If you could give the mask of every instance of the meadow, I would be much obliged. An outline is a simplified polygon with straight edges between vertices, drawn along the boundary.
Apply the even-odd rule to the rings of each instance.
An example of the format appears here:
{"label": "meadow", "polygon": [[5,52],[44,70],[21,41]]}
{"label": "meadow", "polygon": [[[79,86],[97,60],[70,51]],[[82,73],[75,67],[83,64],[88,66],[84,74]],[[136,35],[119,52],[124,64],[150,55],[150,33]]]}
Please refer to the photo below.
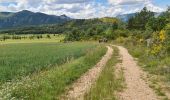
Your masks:
{"label": "meadow", "polygon": [[4,44],[15,43],[41,43],[52,42],[56,42],[54,43],[62,41],[65,37],[65,35],[55,34],[35,34],[37,35],[33,34],[24,34],[18,35],[4,34],[0,34],[0,44]]}
{"label": "meadow", "polygon": [[[103,45],[99,46],[96,42],[73,42],[63,43],[64,35],[48,34],[40,35],[34,35],[28,34],[30,35],[0,35],[0,73],[0,99],[6,100],[13,99],[19,99],[44,100],[59,99],[61,94],[65,92],[70,85],[84,73],[89,69],[96,64],[105,53],[106,49]],[[6,38],[3,40],[4,36]]]}
{"label": "meadow", "polygon": [[61,43],[29,43],[27,44],[6,44],[0,45],[0,82],[4,82],[8,81],[28,75],[33,73],[38,72],[44,69],[47,69],[55,65],[55,66],[63,64],[72,59],[75,59],[85,55],[86,51],[90,48],[94,48],[96,45],[92,43],[90,46],[89,43],[67,43],[69,44]]}
{"label": "meadow", "polygon": [[[11,54],[11,61],[7,63],[2,63],[7,65],[5,66],[7,67],[3,66],[1,67],[3,72],[3,74],[8,75],[3,77],[3,81],[7,80],[7,77],[13,79],[18,77],[27,75],[27,76],[19,80],[14,80],[10,82],[7,82],[0,86],[0,98],[7,100],[10,99],[15,99],[42,100],[46,100],[59,99],[61,94],[65,92],[67,89],[67,87],[77,79],[90,68],[96,64],[106,52],[106,48],[103,46],[99,46],[98,47],[96,43],[90,43],[86,42],[88,43],[71,43],[65,44],[61,43],[55,44],[56,43],[38,44],[13,44],[7,45],[3,52],[3,58],[7,57],[8,60]],[[15,49],[17,49],[18,53],[12,53],[17,50]],[[2,69],[6,67],[6,70]],[[7,47],[9,51],[4,51],[7,50]],[[46,69],[47,70],[42,70],[42,69]],[[6,60],[4,59],[4,61],[8,61]],[[28,74],[32,74],[30,75],[28,76]],[[18,46],[18,48],[15,47]],[[13,70],[10,69],[13,68]],[[12,50],[13,52],[10,51]],[[13,73],[12,75],[10,74]]]}

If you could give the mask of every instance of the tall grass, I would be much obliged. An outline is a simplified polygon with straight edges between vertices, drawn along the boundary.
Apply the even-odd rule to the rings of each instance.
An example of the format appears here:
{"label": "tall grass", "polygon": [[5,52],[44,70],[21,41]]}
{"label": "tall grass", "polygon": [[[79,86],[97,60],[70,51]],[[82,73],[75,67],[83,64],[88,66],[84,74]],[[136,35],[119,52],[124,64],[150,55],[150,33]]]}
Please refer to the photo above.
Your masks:
{"label": "tall grass", "polygon": [[88,48],[94,48],[96,45],[92,43],[91,44],[87,43],[70,43],[66,44],[62,43],[32,43],[30,44],[10,44],[0,45],[0,83],[2,83],[8,81],[17,79],[31,74],[34,73],[41,71],[41,70],[50,68],[55,65],[60,65],[66,62],[71,59],[75,59],[85,55]]}
{"label": "tall grass", "polygon": [[148,71],[150,74],[161,75],[159,76],[164,76],[166,77],[166,81],[169,81],[170,83],[170,77],[169,79],[170,73],[170,56],[167,55],[167,56],[160,58],[158,58],[150,56],[147,51],[149,50],[143,45],[134,46],[130,45],[126,45],[126,46],[128,49],[128,50],[133,57],[138,58],[139,63],[142,67],[143,65],[144,70]]}
{"label": "tall grass", "polygon": [[[97,47],[92,49],[88,49],[86,52],[85,56],[79,58],[75,60],[73,60],[64,64],[59,67],[54,67],[50,69],[45,71],[41,71],[40,73],[36,74],[31,77],[22,80],[22,81],[14,83],[11,83],[10,85],[5,85],[4,87],[5,89],[2,89],[0,91],[2,95],[0,95],[0,97],[7,99],[12,99],[10,98],[17,99],[36,100],[58,100],[60,96],[66,89],[72,83],[77,79],[90,68],[96,64],[106,52],[106,48],[104,47],[99,46]],[[7,86],[8,86],[8,91],[2,91],[6,89]]]}
{"label": "tall grass", "polygon": [[117,60],[118,52],[118,51],[115,47],[114,52],[112,58],[108,61],[105,67],[96,83],[91,89],[90,92],[85,95],[85,100],[114,100],[116,99],[116,95],[115,93],[119,90],[121,90],[122,86],[123,79],[123,75],[119,74],[120,78],[119,79],[115,77],[115,72],[114,74],[115,68],[115,64],[118,63],[118,58]]}

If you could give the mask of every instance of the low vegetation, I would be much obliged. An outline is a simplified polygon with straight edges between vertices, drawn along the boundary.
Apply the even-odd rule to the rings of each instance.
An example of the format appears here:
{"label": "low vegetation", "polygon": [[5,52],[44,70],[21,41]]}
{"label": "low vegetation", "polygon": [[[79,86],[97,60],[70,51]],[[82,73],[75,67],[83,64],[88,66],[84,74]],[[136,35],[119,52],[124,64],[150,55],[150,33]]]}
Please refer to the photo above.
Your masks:
{"label": "low vegetation", "polygon": [[87,49],[92,48],[93,48],[97,45],[92,43],[91,44],[90,46],[89,43],[70,43],[66,44],[62,43],[30,43],[28,44],[5,44],[0,46],[0,52],[1,50],[0,57],[0,72],[1,70],[0,77],[0,82],[4,82],[9,81],[14,79],[23,77],[30,74],[41,71],[41,70],[50,68],[55,65],[59,65],[63,64],[72,59],[76,59],[80,57],[85,55]]}

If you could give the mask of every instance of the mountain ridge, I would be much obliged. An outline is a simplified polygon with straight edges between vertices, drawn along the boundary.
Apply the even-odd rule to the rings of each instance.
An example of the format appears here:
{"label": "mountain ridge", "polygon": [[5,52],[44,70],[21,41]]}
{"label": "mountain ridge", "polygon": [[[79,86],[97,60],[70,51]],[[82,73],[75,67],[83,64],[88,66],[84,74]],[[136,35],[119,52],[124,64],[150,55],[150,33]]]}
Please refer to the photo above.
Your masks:
{"label": "mountain ridge", "polygon": [[0,12],[0,29],[6,28],[10,28],[24,26],[35,25],[50,24],[57,24],[64,23],[64,22],[72,20],[73,19],[65,15],[58,16],[45,14],[40,12],[32,12],[27,10],[23,10],[15,13],[11,12]]}

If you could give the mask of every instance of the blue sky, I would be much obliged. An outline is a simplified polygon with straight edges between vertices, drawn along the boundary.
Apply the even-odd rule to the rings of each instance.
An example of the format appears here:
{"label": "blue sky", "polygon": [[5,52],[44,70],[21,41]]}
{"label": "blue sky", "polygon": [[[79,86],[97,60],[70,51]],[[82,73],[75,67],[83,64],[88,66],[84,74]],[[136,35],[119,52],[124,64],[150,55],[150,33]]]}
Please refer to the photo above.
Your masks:
{"label": "blue sky", "polygon": [[170,0],[154,0],[155,5],[156,5],[160,7],[167,8],[168,4],[170,7]]}
{"label": "blue sky", "polygon": [[150,10],[156,12],[161,12],[166,10],[168,5],[170,5],[170,0],[0,0],[0,12],[8,11],[9,12],[15,12],[23,10],[29,10],[35,12],[42,12],[47,14],[60,15],[65,14],[71,17],[76,18],[87,18],[102,17],[109,16],[107,17],[112,17],[116,16],[120,14],[124,14],[137,12],[139,11],[145,6]]}

